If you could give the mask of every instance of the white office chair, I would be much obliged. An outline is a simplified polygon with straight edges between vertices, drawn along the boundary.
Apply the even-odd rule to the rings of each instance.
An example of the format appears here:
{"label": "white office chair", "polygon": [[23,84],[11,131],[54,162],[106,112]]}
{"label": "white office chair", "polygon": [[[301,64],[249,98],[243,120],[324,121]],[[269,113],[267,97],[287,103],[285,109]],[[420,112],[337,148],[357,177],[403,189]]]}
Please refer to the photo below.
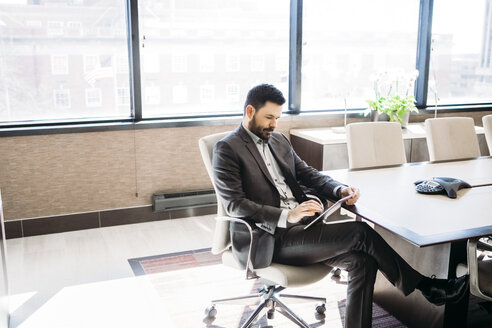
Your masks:
{"label": "white office chair", "polygon": [[488,147],[490,156],[492,156],[492,115],[487,115],[482,117],[482,120],[485,133],[486,140]]}
{"label": "white office chair", "polygon": [[468,273],[470,277],[470,293],[488,301],[492,301],[492,260],[488,256],[484,256],[483,252],[485,251],[492,252],[492,245],[482,241],[478,238],[473,238],[468,240],[467,245],[467,255],[468,261],[467,265],[462,263],[458,264],[456,276],[461,276]]}
{"label": "white office chair", "polygon": [[426,136],[430,160],[433,161],[445,161],[449,160],[473,158],[480,156],[480,150],[477,136],[475,131],[473,119],[468,117],[447,117],[445,118],[427,119],[425,122]]}
{"label": "white office chair", "polygon": [[[246,270],[246,279],[259,279],[266,285],[258,293],[249,295],[211,301],[212,305],[205,310],[206,317],[213,318],[217,313],[216,307],[217,303],[248,299],[259,299],[260,303],[254,311],[245,321],[241,327],[249,327],[264,308],[268,306],[268,318],[272,318],[277,307],[281,309],[281,313],[301,327],[308,328],[308,324],[281,301],[281,297],[301,298],[319,302],[314,309],[320,314],[325,312],[326,298],[279,294],[287,287],[292,287],[308,285],[320,280],[330,273],[331,267],[321,264],[305,266],[294,266],[272,263],[268,268],[254,269],[251,264],[249,255]],[[229,227],[229,222],[238,222],[250,227],[245,221],[240,218],[227,217],[221,199],[217,195],[217,218],[212,248],[212,254],[222,254],[222,264],[238,269],[242,269],[232,254]],[[212,164],[213,148],[216,143],[230,132],[225,132],[204,137],[199,140],[199,148],[207,171],[213,183],[213,173]],[[249,227],[252,236],[252,231]]]}
{"label": "white office chair", "polygon": [[365,168],[381,166],[396,165],[403,164],[407,162],[400,123],[394,122],[363,122],[361,123],[352,123],[347,125],[347,143],[349,163],[349,168]]}

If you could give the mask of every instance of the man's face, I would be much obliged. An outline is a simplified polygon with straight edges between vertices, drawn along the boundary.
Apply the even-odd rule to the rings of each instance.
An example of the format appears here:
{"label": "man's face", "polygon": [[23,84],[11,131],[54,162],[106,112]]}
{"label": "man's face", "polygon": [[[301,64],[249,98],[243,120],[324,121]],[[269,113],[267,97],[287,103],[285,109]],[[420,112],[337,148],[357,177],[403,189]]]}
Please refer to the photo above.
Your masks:
{"label": "man's face", "polygon": [[260,138],[264,140],[268,140],[271,136],[273,132],[277,125],[277,121],[280,117],[282,112],[282,106],[271,102],[267,101],[264,106],[257,110],[251,106],[251,111],[247,113],[250,120],[248,124],[248,129]]}

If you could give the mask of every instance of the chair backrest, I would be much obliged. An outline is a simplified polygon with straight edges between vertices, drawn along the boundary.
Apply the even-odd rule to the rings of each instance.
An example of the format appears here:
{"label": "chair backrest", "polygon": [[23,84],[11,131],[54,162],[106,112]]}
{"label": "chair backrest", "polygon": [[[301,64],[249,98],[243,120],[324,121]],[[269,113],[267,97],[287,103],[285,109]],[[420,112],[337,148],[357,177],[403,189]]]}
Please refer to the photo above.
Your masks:
{"label": "chair backrest", "polygon": [[484,127],[485,135],[489,151],[489,153],[492,157],[492,113],[491,115],[487,115],[482,117],[483,127]]}
{"label": "chair backrest", "polygon": [[396,122],[364,122],[360,123],[354,123],[348,124],[346,128],[349,165],[350,168],[361,168],[402,164],[406,163],[406,158],[404,145],[403,141],[401,124]]}
{"label": "chair backrest", "polygon": [[429,155],[431,161],[443,161],[448,160],[472,158],[480,156],[480,150],[477,136],[475,131],[473,118],[468,117],[448,117],[442,118],[427,119],[425,122],[426,136]]}
{"label": "chair backrest", "polygon": [[[214,145],[231,132],[224,132],[202,137],[199,141],[199,147],[203,161],[212,183],[217,196],[217,216],[225,216],[226,213],[220,198],[218,195],[216,187],[214,183],[213,176],[212,160]],[[216,221],[212,246],[212,254],[218,254],[229,248],[230,244],[229,223],[228,221]]]}

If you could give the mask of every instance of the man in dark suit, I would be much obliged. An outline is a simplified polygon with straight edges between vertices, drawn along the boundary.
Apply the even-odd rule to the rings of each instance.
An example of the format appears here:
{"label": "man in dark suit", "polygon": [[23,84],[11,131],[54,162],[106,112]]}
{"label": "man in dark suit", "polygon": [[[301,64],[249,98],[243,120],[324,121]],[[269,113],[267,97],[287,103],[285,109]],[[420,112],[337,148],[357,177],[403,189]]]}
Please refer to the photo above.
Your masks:
{"label": "man in dark suit", "polygon": [[[347,294],[346,327],[370,327],[372,322],[372,302],[373,288],[377,270],[381,271],[389,281],[407,295],[419,288],[429,301],[438,304],[458,301],[467,291],[467,276],[450,280],[426,278],[407,264],[370,226],[362,222],[349,222],[330,224],[317,223],[305,231],[304,226],[313,219],[315,214],[323,211],[320,203],[307,197],[305,192],[308,188],[322,198],[338,198],[353,195],[345,202],[349,205],[355,204],[360,194],[357,188],[347,186],[317,171],[298,157],[287,138],[283,134],[274,132],[285,100],[281,92],[272,85],[262,84],[251,89],[248,93],[244,108],[243,122],[238,128],[215,145],[213,160],[214,182],[229,216],[245,218],[250,224],[256,236],[251,253],[251,263],[254,268],[264,268],[272,262],[294,265],[305,265],[320,263],[343,268],[349,272]],[[230,227],[233,253],[242,265],[246,266],[250,242],[249,230],[242,224],[232,222]]]}

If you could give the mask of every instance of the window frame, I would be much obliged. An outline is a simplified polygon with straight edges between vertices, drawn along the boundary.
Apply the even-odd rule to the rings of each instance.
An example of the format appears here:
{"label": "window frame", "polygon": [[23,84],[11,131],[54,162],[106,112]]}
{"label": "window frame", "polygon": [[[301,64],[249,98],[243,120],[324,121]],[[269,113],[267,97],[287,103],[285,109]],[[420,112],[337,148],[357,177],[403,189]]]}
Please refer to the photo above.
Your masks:
{"label": "window frame", "polygon": [[[56,120],[4,122],[0,124],[0,136],[11,135],[42,134],[59,129],[67,131],[99,130],[126,129],[128,125],[138,125],[144,128],[151,127],[202,125],[206,125],[213,121],[240,117],[243,113],[227,114],[202,113],[192,116],[183,116],[143,118],[142,111],[143,92],[141,79],[140,56],[141,41],[139,31],[138,0],[126,0],[126,15],[129,73],[129,91],[130,111],[129,116],[105,118],[106,117],[68,120],[64,119]],[[419,72],[415,87],[416,106],[420,110],[431,112],[437,109],[441,112],[449,112],[492,111],[492,103],[426,106],[429,73],[433,8],[434,0],[420,0],[417,47],[416,52],[416,68]],[[310,110],[306,108],[301,109],[301,94],[302,26],[303,0],[290,0],[289,53],[289,73],[287,103],[284,113],[288,115],[316,114],[323,115],[329,114],[343,115],[343,109]],[[349,115],[355,115],[361,112],[361,108],[346,109]],[[115,97],[120,97],[118,90],[123,88],[116,88]],[[66,28],[63,23],[62,29]]]}

